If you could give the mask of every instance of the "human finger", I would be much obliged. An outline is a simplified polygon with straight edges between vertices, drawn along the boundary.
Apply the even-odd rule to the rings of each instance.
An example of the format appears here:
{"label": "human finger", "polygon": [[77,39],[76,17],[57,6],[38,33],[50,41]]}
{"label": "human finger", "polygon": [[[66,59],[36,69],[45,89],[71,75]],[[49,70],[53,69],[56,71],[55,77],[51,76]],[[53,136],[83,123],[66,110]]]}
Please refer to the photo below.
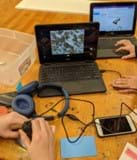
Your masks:
{"label": "human finger", "polygon": [[52,132],[52,130],[50,126],[47,121],[43,120],[45,119],[40,119],[40,121],[41,129],[45,132],[46,132],[49,137],[51,136]]}
{"label": "human finger", "polygon": [[13,129],[17,127],[18,128],[22,127],[22,125],[27,119],[27,118],[21,115],[16,112],[10,112],[12,113],[8,113],[10,114],[11,128],[13,128]]}
{"label": "human finger", "polygon": [[122,93],[137,93],[137,90],[135,89],[119,89],[119,92]]}
{"label": "human finger", "polygon": [[127,84],[128,83],[128,79],[123,77],[118,79],[117,79],[113,81],[113,84]]}
{"label": "human finger", "polygon": [[39,118],[38,118],[36,119],[35,119],[31,121],[32,125],[32,139],[35,137],[37,137],[37,134],[40,130],[41,132],[40,121],[39,123]]}
{"label": "human finger", "polygon": [[113,82],[112,85],[113,87],[117,89],[120,88],[129,88],[129,85],[126,81],[122,80],[117,80]]}
{"label": "human finger", "polygon": [[14,131],[10,130],[6,132],[5,131],[5,136],[2,137],[7,138],[13,138],[14,139],[19,137],[19,132],[18,131]]}
{"label": "human finger", "polygon": [[49,132],[47,128],[49,126],[45,123],[47,122],[42,118],[39,118],[40,126],[42,131],[47,135],[50,134],[47,132]]}
{"label": "human finger", "polygon": [[22,130],[19,130],[19,132],[21,140],[27,149],[29,148],[30,144],[31,143],[29,138],[27,136]]}
{"label": "human finger", "polygon": [[118,48],[114,51],[117,52],[124,50],[128,51],[128,48],[126,46],[122,46]]}
{"label": "human finger", "polygon": [[126,79],[129,80],[133,78],[134,77],[136,76],[128,75],[122,75],[122,79]]}
{"label": "human finger", "polygon": [[124,40],[120,40],[115,43],[115,46],[124,45],[127,43],[127,40],[123,39]]}
{"label": "human finger", "polygon": [[55,127],[53,124],[51,127],[53,133],[55,133],[56,128]]}
{"label": "human finger", "polygon": [[125,58],[125,60],[128,59],[135,58],[134,54],[130,54],[123,56],[120,58],[124,60]]}

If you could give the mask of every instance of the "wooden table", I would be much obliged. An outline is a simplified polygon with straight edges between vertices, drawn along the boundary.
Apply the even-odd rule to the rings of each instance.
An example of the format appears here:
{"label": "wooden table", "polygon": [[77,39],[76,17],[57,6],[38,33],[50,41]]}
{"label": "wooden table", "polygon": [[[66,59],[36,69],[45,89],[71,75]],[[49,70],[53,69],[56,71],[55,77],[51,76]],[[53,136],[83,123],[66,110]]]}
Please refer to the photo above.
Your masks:
{"label": "wooden table", "polygon": [[[15,9],[15,5],[20,1],[18,0],[0,0],[0,27],[2,27],[32,34],[34,34],[34,25],[37,24],[62,23],[71,22],[88,22],[89,19],[87,15],[60,13],[45,12],[24,10],[19,10]],[[136,94],[121,94],[119,93],[111,87],[111,82],[115,79],[119,77],[117,73],[111,72],[106,72],[102,74],[107,88],[107,92],[105,93],[92,94],[76,95],[70,97],[82,99],[89,100],[95,104],[96,113],[96,117],[101,116],[117,115],[120,111],[120,106],[123,101],[132,108],[137,108],[137,98]],[[119,157],[127,141],[137,146],[137,138],[136,134],[106,138],[102,138],[102,139],[97,136],[96,130],[94,126],[89,126],[84,134],[84,135],[93,136],[96,138],[97,152],[98,152],[96,157],[82,158],[75,158],[75,160],[81,159],[88,160],[117,160]],[[103,60],[97,60],[100,69],[109,69],[113,70],[118,71],[123,75],[129,74],[132,75],[137,75],[137,64],[136,60],[107,59]],[[12,140],[6,140],[0,139],[0,159],[7,160],[25,160],[29,159],[27,156],[26,151],[20,147]],[[69,112],[78,116],[82,120],[87,123],[91,120],[91,106],[82,102],[75,101],[71,101]],[[65,133],[61,124],[60,118],[52,122],[56,127],[55,137],[56,151],[56,159],[59,160],[61,159],[60,154],[60,139],[65,137]],[[35,98],[36,106],[36,110],[38,114],[49,108],[49,107],[63,97],[54,97],[50,98],[45,98],[43,99]],[[37,60],[31,68],[23,78],[21,83],[25,84],[33,80],[37,80],[38,76],[39,64]],[[78,122],[72,121],[66,118],[65,120],[65,124],[68,130],[70,136],[78,136],[83,126]],[[15,89],[15,87],[11,87],[0,85],[0,92],[6,92],[11,91]],[[57,106],[58,111],[63,105],[63,103]],[[123,113],[129,113],[129,110],[125,108]]]}

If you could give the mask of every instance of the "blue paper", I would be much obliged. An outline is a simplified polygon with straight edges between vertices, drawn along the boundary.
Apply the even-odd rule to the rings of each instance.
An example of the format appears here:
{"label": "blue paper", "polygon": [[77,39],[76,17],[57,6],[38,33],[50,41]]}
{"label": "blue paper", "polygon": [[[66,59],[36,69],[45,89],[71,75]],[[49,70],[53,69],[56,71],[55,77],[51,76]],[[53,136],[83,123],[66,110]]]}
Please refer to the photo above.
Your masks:
{"label": "blue paper", "polygon": [[[70,158],[79,157],[92,156],[96,156],[97,154],[95,140],[95,138],[91,136],[83,136],[75,143],[69,143],[67,139],[65,138],[61,139],[61,157],[64,158]],[[74,140],[78,137],[72,137],[69,139]]]}

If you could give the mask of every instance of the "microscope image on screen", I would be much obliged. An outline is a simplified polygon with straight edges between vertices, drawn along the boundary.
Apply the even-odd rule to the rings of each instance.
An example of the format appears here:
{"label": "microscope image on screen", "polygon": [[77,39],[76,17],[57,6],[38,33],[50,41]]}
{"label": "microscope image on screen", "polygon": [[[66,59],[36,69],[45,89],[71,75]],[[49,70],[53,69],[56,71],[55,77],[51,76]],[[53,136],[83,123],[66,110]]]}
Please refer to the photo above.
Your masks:
{"label": "microscope image on screen", "polygon": [[76,29],[74,30],[63,30],[51,31],[50,33],[51,47],[52,51],[52,55],[70,54],[83,54],[84,52],[84,29]]}

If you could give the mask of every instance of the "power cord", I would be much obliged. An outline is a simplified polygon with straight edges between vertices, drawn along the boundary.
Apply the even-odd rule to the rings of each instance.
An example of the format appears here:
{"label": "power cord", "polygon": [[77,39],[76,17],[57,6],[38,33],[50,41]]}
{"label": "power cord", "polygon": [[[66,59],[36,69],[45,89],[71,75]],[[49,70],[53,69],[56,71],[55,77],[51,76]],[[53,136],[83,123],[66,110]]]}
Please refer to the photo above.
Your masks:
{"label": "power cord", "polygon": [[[90,123],[85,124],[85,125],[78,137],[74,140],[72,141],[69,137],[67,130],[65,126],[64,119],[64,117],[61,118],[62,125],[64,129],[66,136],[67,139],[69,143],[76,143],[81,137],[84,133],[87,128],[88,127],[92,125],[93,124],[95,123],[92,121],[88,122]],[[79,120],[78,119],[78,121],[79,121]]]}
{"label": "power cord", "polygon": [[[88,100],[79,99],[73,98],[69,98],[69,100],[72,100],[84,102],[88,103],[92,105],[92,120],[90,122],[86,123],[81,120],[76,116],[72,114],[67,113],[62,117],[61,118],[61,123],[65,132],[66,136],[67,139],[69,143],[76,143],[81,137],[84,133],[85,131],[89,126],[97,124],[97,122],[95,122],[95,107],[94,103]],[[75,140],[71,140],[69,137],[69,135],[65,125],[64,118],[66,117],[74,121],[78,121],[79,122],[84,126],[82,130],[78,136]],[[44,112],[39,115],[41,116],[49,112],[49,111],[53,110],[57,113],[58,113],[54,108],[65,99],[64,98],[60,100],[54,104],[51,108]],[[112,133],[114,132],[109,129],[102,125],[101,126],[102,128],[111,133]],[[100,125],[99,123],[98,125]]]}
{"label": "power cord", "polygon": [[136,115],[137,115],[136,111],[135,113],[133,109],[129,107],[126,103],[122,102],[120,108],[120,113],[118,117],[119,117],[117,121],[116,120],[117,123],[112,124],[115,125],[110,127],[112,127],[112,131],[109,127],[109,129],[107,128],[103,125],[99,123],[95,122],[95,124],[100,125],[104,130],[105,131],[109,132],[110,134],[116,132],[118,132],[120,129],[121,121],[123,116],[122,115],[123,107],[126,107]]}
{"label": "power cord", "polygon": [[[78,141],[84,133],[87,128],[88,127],[92,125],[93,123],[94,125],[95,117],[95,107],[93,102],[92,104],[92,102],[88,100],[84,100],[80,99],[70,98],[70,100],[80,101],[88,103],[92,105],[93,112],[92,115],[92,120],[90,122],[86,123],[80,120],[79,118],[72,114],[66,114],[62,117],[61,118],[61,122],[65,132],[66,136],[67,139],[69,143],[74,143]],[[83,126],[84,124],[84,126],[78,137],[74,140],[72,140],[70,139],[64,122],[64,117],[68,117],[70,119],[75,121],[79,121]]]}
{"label": "power cord", "polygon": [[120,113],[119,117],[120,117],[117,125],[117,129],[118,131],[120,127],[121,119],[122,115],[123,107],[126,107],[132,112],[136,115],[137,115],[136,111],[135,113],[134,110],[129,107],[126,103],[122,102],[121,105],[120,109]]}
{"label": "power cord", "polygon": [[54,108],[60,103],[66,99],[64,98],[63,98],[58,101],[51,107],[46,111],[45,111],[38,115],[38,116],[42,116],[52,110],[53,111],[54,110],[55,112]]}
{"label": "power cord", "polygon": [[[96,125],[95,124],[99,125],[105,130],[110,133],[114,133],[114,130],[117,131],[119,130],[122,116],[122,111],[124,106],[126,107],[135,114],[137,115],[137,113],[132,109],[125,103],[123,102],[121,103],[120,112],[118,123],[116,125],[116,129],[110,130],[112,129],[107,128],[103,125],[99,123],[95,122],[95,107],[94,103],[88,100],[79,99],[73,98],[69,98],[69,100],[73,100],[78,101],[89,103],[92,107],[92,120],[90,122],[86,123],[81,120],[76,116],[72,114],[68,113],[64,114],[65,115],[61,117],[61,123],[65,132],[66,136],[67,139],[69,143],[74,143],[78,141],[84,133],[87,128],[92,125]],[[71,140],[69,137],[69,135],[65,125],[64,120],[65,116],[66,117],[74,121],[78,121],[79,122],[84,126],[82,130],[78,136],[75,140]],[[40,114],[39,116],[43,116],[44,118],[43,114],[44,115],[50,111],[52,110],[53,111],[57,113],[58,113],[55,109],[56,106],[60,103],[66,99],[63,99],[65,98],[61,99],[55,103],[51,108],[46,111]]]}
{"label": "power cord", "polygon": [[[65,115],[61,117],[61,122],[65,132],[67,140],[71,143],[74,143],[78,141],[81,137],[85,131],[87,127],[91,125],[92,124],[94,124],[95,112],[95,108],[94,103],[90,102],[92,101],[79,99],[73,98],[69,98],[69,100],[73,100],[78,101],[89,103],[91,106],[92,104],[92,120],[89,122],[87,124],[74,115],[72,114],[67,114],[69,113],[63,114]],[[73,141],[70,139],[64,122],[64,117],[68,117],[70,119],[74,121],[78,121],[79,122],[83,125],[84,125],[84,127],[78,137],[78,138]],[[58,101],[51,107],[46,111],[45,111],[38,115],[39,118],[40,116],[45,117],[42,115],[44,115],[50,111],[53,110],[57,112],[58,113],[55,109],[56,106],[60,103],[66,99],[65,98],[61,99]]]}

